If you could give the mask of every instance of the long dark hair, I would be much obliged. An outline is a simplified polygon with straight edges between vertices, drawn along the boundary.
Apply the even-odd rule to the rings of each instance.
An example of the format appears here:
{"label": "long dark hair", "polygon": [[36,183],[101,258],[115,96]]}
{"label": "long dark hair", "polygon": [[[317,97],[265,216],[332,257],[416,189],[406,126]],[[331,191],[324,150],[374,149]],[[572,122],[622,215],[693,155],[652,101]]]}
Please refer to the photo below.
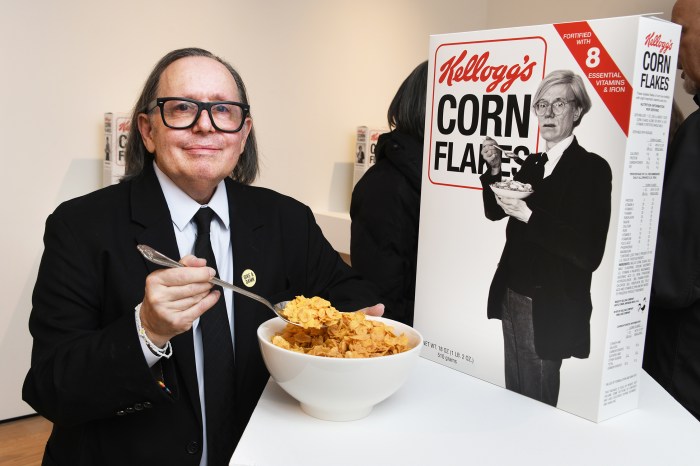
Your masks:
{"label": "long dark hair", "polygon": [[424,61],[413,70],[400,86],[389,107],[387,115],[389,127],[398,131],[412,136],[421,141],[424,137],[425,115],[428,62]]}
{"label": "long dark hair", "polygon": [[[245,86],[239,74],[229,63],[208,51],[200,48],[184,48],[169,52],[156,64],[145,83],[142,92],[135,105],[132,113],[131,126],[125,153],[125,174],[123,181],[137,176],[142,172],[148,152],[144,144],[138,128],[138,116],[142,113],[146,113],[148,104],[156,98],[160,79],[162,74],[169,65],[180,59],[188,57],[206,57],[217,61],[226,67],[236,82],[242,103],[249,104]],[[254,129],[251,128],[246,144],[237,164],[230,175],[231,178],[244,184],[251,184],[258,175],[259,169],[257,146]]]}

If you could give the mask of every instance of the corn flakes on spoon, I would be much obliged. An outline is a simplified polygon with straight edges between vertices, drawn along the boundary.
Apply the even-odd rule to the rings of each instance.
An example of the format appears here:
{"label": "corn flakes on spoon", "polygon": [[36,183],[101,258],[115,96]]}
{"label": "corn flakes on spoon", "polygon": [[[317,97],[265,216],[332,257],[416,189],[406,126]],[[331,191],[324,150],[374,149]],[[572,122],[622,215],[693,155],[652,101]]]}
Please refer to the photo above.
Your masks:
{"label": "corn flakes on spoon", "polygon": [[[286,302],[286,305],[282,312],[291,322],[298,323],[303,329],[320,329],[339,324],[343,318],[343,314],[332,306],[330,302],[320,297],[316,296],[309,298],[302,296],[296,296],[296,298]],[[347,316],[355,313],[346,313]]]}
{"label": "corn flakes on spoon", "polygon": [[[230,289],[245,296],[253,299],[263,304],[283,320],[294,325],[302,326],[301,322],[295,322],[286,317],[283,312],[289,301],[284,301],[273,305],[266,299],[256,294],[215,277],[209,280],[210,283],[226,288]],[[184,265],[174,260],[146,245],[138,245],[137,248],[144,257],[151,262],[163,266],[173,268],[184,267]]]}

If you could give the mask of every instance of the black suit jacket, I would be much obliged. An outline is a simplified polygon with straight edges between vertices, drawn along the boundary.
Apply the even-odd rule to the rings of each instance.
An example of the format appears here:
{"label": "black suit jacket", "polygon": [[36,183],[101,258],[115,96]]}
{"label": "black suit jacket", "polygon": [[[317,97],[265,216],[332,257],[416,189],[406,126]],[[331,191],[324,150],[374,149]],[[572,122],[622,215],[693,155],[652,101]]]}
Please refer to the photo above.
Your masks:
{"label": "black suit jacket", "polygon": [[[532,287],[534,335],[537,354],[544,359],[559,359],[571,357],[586,358],[590,351],[590,319],[592,308],[590,292],[592,273],[599,265],[603,257],[609,224],[611,208],[612,173],[609,164],[601,157],[582,148],[575,139],[564,152],[552,173],[541,186],[535,186],[535,192],[525,200],[532,212],[528,224],[510,217],[506,231],[506,243],[490,289],[488,301],[488,318],[501,318],[501,302],[510,280],[504,263],[524,249],[532,260],[523,264],[519,273],[527,274]],[[507,216],[497,203],[489,184],[500,179],[487,173],[481,176],[485,213],[488,219],[497,220]],[[536,158],[530,156],[513,179],[525,180]]]}
{"label": "black suit jacket", "polygon": [[[146,276],[158,267],[143,259],[135,246],[144,243],[174,258],[180,257],[169,212],[151,163],[147,163],[141,176],[61,204],[47,220],[44,238],[45,247],[33,295],[33,308],[29,322],[34,341],[31,367],[23,386],[23,398],[37,411],[55,424],[44,456],[44,465],[198,465],[202,442],[201,415],[191,330],[172,339],[174,354],[150,369],[146,364],[134,323],[134,307],[143,300]],[[235,283],[242,287],[241,272],[250,268],[258,277],[251,290],[275,303],[301,294],[325,296],[341,310],[356,310],[379,302],[325,240],[308,207],[292,199],[266,189],[242,185],[227,178],[226,185],[229,200]],[[256,327],[274,315],[258,302],[234,293],[235,374],[236,438],[240,437],[268,378],[256,338]],[[166,394],[155,381],[163,376],[173,395]]]}
{"label": "black suit jacket", "polygon": [[350,211],[351,223],[351,251],[352,267],[375,285],[385,307],[384,316],[413,326],[416,280],[422,161],[423,142],[395,130],[379,136],[376,151],[376,163],[362,177],[353,189]]}
{"label": "black suit jacket", "polygon": [[[700,209],[700,186],[697,181],[697,174],[700,169],[700,108],[687,117],[679,129],[670,146],[667,157],[660,213],[644,353],[643,368],[700,421],[700,300],[700,220],[695,209]],[[700,94],[695,94],[694,100],[700,106]]]}

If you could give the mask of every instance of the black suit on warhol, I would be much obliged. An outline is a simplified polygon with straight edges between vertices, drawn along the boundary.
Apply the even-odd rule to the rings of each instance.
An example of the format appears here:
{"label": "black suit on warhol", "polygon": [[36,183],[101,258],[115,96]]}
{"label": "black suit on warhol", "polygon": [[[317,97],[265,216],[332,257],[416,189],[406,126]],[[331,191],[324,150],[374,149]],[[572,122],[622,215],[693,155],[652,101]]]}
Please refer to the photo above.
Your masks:
{"label": "black suit on warhol", "polygon": [[[552,173],[534,187],[534,193],[525,200],[532,212],[528,224],[510,217],[506,229],[506,243],[491,285],[488,300],[488,317],[500,319],[502,299],[508,287],[532,298],[533,320],[536,351],[541,359],[587,358],[590,351],[590,320],[592,305],[590,290],[593,271],[600,265],[604,252],[610,218],[612,178],[610,166],[603,158],[582,148],[575,139],[563,153]],[[487,173],[481,176],[486,217],[495,221],[507,216],[498,204],[489,185],[501,178]],[[527,183],[537,157],[531,154],[513,179]]]}

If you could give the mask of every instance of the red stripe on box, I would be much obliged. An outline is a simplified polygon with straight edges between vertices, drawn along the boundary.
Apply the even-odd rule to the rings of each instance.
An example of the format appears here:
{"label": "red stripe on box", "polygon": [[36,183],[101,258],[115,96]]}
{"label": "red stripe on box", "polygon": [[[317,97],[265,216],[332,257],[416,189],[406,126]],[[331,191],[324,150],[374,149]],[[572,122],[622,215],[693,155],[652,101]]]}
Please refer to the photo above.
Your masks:
{"label": "red stripe on box", "polygon": [[[628,135],[632,96],[632,87],[603,45],[592,30],[587,21],[558,24],[553,24],[557,31],[593,87],[601,98],[625,134]],[[610,81],[614,81],[614,85],[610,85]]]}

